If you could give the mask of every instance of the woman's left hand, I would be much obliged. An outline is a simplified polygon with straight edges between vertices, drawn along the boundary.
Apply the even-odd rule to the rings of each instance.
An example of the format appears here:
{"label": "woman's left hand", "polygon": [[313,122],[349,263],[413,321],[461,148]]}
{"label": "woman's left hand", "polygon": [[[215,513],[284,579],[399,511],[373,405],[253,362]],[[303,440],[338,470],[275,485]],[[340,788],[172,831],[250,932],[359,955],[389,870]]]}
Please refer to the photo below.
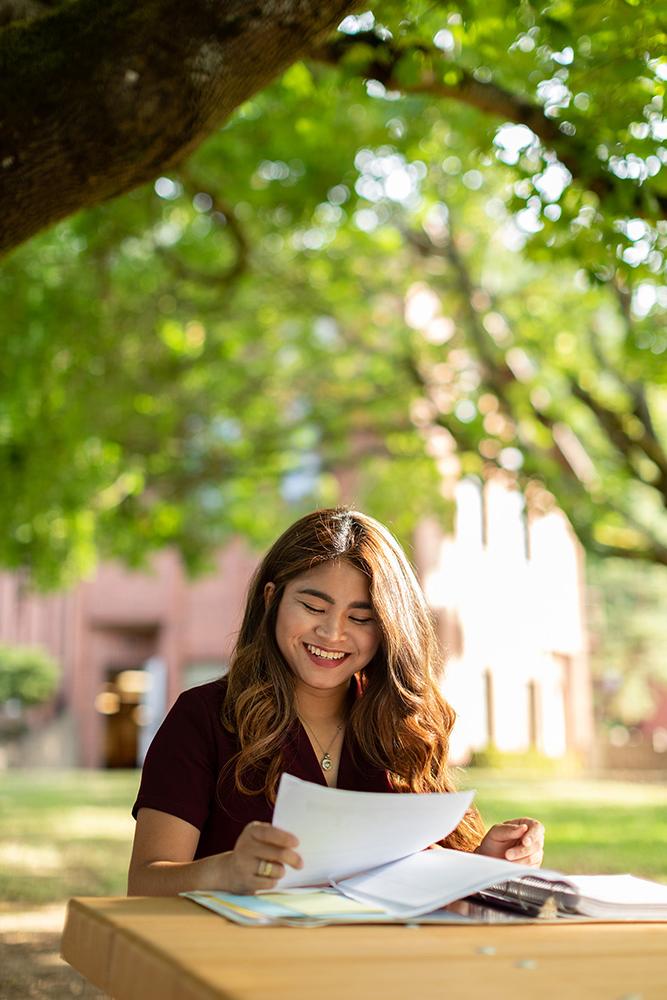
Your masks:
{"label": "woman's left hand", "polygon": [[494,826],[488,831],[480,844],[476,849],[476,853],[496,858],[500,858],[532,867],[539,867],[543,859],[544,835],[544,825],[535,819],[523,817],[516,819],[508,820]]}

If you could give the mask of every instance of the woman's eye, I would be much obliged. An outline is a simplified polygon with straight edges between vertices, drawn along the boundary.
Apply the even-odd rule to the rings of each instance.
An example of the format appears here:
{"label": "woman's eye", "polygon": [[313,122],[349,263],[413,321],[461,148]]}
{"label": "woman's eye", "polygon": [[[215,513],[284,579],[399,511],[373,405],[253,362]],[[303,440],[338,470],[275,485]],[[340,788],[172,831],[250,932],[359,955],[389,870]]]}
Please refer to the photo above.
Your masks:
{"label": "woman's eye", "polygon": [[[316,614],[321,614],[325,613],[325,609],[315,607],[303,601],[301,601],[302,606],[309,611]],[[350,616],[350,621],[356,624],[366,624],[376,621],[372,617],[363,619]]]}
{"label": "woman's eye", "polygon": [[301,602],[304,607],[308,610],[315,613],[323,613],[323,609],[317,608],[310,605],[304,602]]}

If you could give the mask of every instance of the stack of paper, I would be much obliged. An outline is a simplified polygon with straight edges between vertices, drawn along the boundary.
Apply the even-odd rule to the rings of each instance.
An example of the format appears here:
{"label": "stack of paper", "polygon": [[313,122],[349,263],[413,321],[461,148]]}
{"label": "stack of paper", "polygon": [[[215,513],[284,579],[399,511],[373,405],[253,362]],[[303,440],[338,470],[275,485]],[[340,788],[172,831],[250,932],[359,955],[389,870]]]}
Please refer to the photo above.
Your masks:
{"label": "stack of paper", "polygon": [[[353,792],[312,784],[283,773],[274,814],[273,824],[296,835],[305,867],[299,870],[289,869],[274,891],[260,897],[265,903],[249,905],[256,897],[236,897],[223,893],[189,893],[188,897],[248,923],[302,920],[405,920],[436,914],[449,904],[474,896],[486,904],[533,915],[581,916],[601,920],[667,920],[667,886],[626,875],[573,876],[470,853],[448,850],[423,850],[446,836],[459,824],[475,793],[392,794]],[[311,899],[289,897],[287,890],[302,887],[334,886],[340,895],[311,894]]]}
{"label": "stack of paper", "polygon": [[565,876],[566,881],[572,885],[579,895],[576,912],[590,917],[602,919],[609,918],[635,920],[667,920],[667,885],[635,877],[629,874],[601,875],[596,876],[584,875]]}

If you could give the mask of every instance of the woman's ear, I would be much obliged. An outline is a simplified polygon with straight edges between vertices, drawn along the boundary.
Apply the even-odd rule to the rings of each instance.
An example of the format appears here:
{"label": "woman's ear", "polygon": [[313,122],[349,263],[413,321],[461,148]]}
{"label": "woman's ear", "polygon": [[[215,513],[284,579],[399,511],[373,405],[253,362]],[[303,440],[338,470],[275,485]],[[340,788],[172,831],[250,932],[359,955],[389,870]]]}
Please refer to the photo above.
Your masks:
{"label": "woman's ear", "polygon": [[264,599],[265,611],[269,607],[276,589],[274,582],[267,582],[264,589]]}

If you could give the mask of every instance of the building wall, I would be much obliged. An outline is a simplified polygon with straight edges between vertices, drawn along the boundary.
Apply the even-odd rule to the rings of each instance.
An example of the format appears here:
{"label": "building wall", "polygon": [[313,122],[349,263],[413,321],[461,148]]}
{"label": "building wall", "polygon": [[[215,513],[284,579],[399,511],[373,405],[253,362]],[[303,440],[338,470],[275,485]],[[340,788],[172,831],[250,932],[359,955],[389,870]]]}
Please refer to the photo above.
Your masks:
{"label": "building wall", "polygon": [[[30,711],[28,718],[33,730],[51,727],[76,741],[76,763],[89,767],[110,765],[110,735],[127,748],[134,738],[138,763],[141,759],[142,739],[137,731],[145,721],[155,727],[183,688],[225,672],[240,623],[245,592],[257,560],[238,539],[216,554],[216,571],[210,576],[189,582],[175,553],[168,551],[157,554],[149,572],[135,573],[115,563],[101,564],[93,578],[80,584],[69,593],[49,596],[29,594],[17,574],[0,574],[0,642],[44,645],[63,666],[62,689],[52,705]],[[153,707],[154,718],[147,720],[145,710],[150,699],[142,684],[135,690],[122,691],[119,682],[137,679],[135,671],[143,671],[148,662],[157,676],[164,674],[164,693]],[[64,745],[57,753],[53,740],[41,740],[46,749],[42,764],[71,762],[71,754]],[[34,738],[20,752],[35,762]],[[69,718],[69,726],[64,728],[58,720],[64,709]]]}
{"label": "building wall", "polygon": [[473,751],[492,746],[511,753],[534,749],[556,758],[571,750],[587,758],[593,743],[593,724],[584,603],[583,552],[565,516],[557,509],[543,516],[526,516],[522,495],[500,477],[482,484],[463,480],[456,489],[457,517],[454,535],[445,536],[434,522],[423,523],[418,533],[416,550],[428,601],[437,614],[446,663],[443,690],[458,715],[451,746],[454,759],[465,761]]}

